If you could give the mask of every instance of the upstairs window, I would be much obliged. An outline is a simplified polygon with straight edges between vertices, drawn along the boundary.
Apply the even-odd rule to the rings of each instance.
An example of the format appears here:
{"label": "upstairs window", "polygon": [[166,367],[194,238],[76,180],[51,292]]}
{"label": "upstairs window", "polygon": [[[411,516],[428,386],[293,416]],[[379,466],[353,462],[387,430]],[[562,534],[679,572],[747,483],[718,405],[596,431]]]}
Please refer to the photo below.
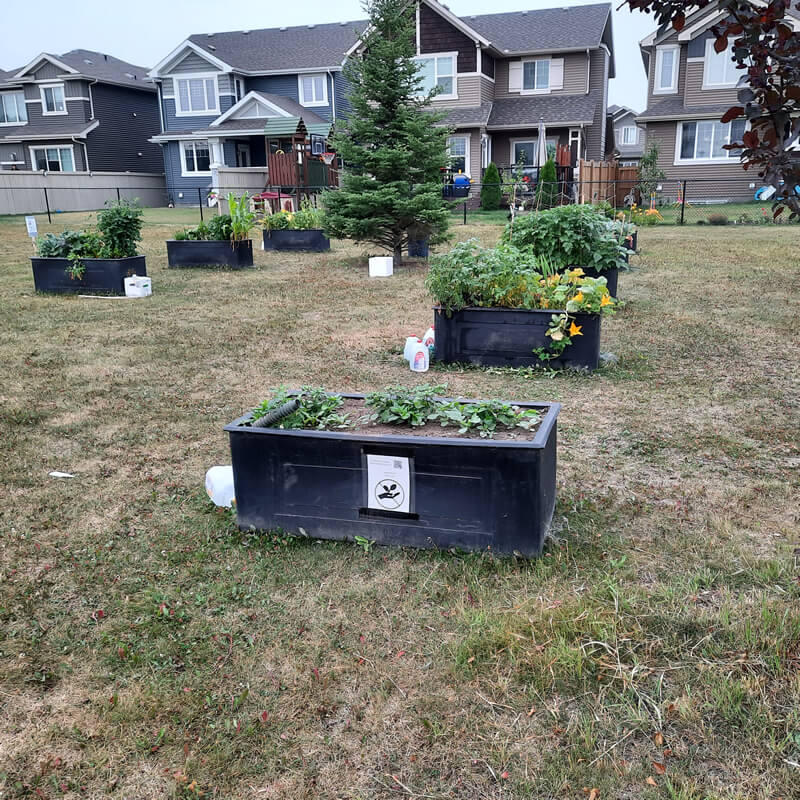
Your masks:
{"label": "upstairs window", "polygon": [[435,89],[439,90],[434,99],[450,99],[457,98],[455,72],[457,53],[416,57],[416,61],[419,65],[419,72],[422,79],[421,91],[424,95]]}
{"label": "upstairs window", "polygon": [[733,52],[731,47],[721,53],[717,53],[714,48],[714,39],[707,39],[705,49],[703,87],[735,87],[742,72],[737,69],[732,57]]}
{"label": "upstairs window", "polygon": [[176,88],[177,107],[176,114],[181,115],[214,115],[219,113],[216,76],[208,77],[175,78]]}
{"label": "upstairs window", "polygon": [[63,114],[67,113],[65,102],[64,85],[54,85],[52,86],[41,86],[41,94],[43,111],[43,115]]}
{"label": "upstairs window", "polygon": [[326,77],[324,73],[301,75],[298,77],[299,85],[299,101],[302,106],[324,106],[328,104],[327,87]]}
{"label": "upstairs window", "polygon": [[522,91],[548,91],[550,88],[550,58],[523,62]]}
{"label": "upstairs window", "polygon": [[671,45],[657,48],[653,92],[655,94],[677,93],[678,66],[680,49],[679,45]]}
{"label": "upstairs window", "polygon": [[686,121],[681,123],[680,140],[680,160],[724,161],[730,158],[738,159],[740,154],[736,151],[725,150],[724,146],[733,142],[741,141],[746,128],[746,120],[742,119],[727,123],[723,123],[713,120]]}
{"label": "upstairs window", "polygon": [[621,144],[626,145],[634,145],[638,143],[638,128],[635,126],[624,126],[622,130]]}
{"label": "upstairs window", "polygon": [[24,124],[28,122],[25,100],[23,92],[8,93],[0,94],[0,124],[6,125],[15,124]]}

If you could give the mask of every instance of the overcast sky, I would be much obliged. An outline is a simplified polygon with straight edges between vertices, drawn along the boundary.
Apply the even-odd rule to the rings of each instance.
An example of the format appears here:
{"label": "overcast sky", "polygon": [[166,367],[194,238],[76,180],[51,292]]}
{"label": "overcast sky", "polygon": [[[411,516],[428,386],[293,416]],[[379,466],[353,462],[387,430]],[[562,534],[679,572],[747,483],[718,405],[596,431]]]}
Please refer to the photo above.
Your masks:
{"label": "overcast sky", "polygon": [[[0,38],[0,68],[7,70],[23,66],[41,52],[57,54],[80,48],[106,53],[140,66],[151,67],[165,56],[190,34],[344,21],[363,18],[360,0],[306,0],[278,3],[273,0],[231,4],[217,0],[139,0],[124,2],[109,0],[78,0],[66,3],[61,0],[37,0],[34,13],[22,2],[5,3]],[[646,105],[646,80],[637,42],[654,28],[651,17],[621,9],[612,13],[617,77],[610,82],[609,104],[627,105],[640,112]],[[449,0],[449,9],[459,16],[583,4],[580,0],[495,0]]]}

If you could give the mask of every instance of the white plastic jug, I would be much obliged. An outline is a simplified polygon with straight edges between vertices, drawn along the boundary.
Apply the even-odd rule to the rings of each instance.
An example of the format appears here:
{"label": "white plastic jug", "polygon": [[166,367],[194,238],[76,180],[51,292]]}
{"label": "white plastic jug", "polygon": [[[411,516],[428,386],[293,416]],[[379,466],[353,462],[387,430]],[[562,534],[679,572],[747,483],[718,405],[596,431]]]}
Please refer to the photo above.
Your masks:
{"label": "white plastic jug", "polygon": [[404,359],[410,362],[417,345],[421,343],[421,340],[415,336],[410,336],[406,338],[403,354]]}
{"label": "white plastic jug", "polygon": [[434,327],[430,326],[424,335],[422,341],[425,346],[429,348],[435,346],[435,336]]}
{"label": "white plastic jug", "polygon": [[234,483],[232,465],[226,465],[224,466],[215,466],[209,469],[206,474],[205,485],[207,493],[212,501],[216,506],[230,508],[235,504]]}
{"label": "white plastic jug", "polygon": [[410,360],[410,370],[417,372],[426,372],[429,368],[429,350],[420,341],[415,347]]}

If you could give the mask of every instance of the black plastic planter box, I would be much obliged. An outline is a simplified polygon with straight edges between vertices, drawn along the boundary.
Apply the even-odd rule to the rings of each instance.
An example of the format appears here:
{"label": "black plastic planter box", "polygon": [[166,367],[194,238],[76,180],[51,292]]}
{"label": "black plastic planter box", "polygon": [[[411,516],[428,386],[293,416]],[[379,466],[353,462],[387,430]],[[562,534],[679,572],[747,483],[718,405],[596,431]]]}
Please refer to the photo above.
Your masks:
{"label": "black plastic planter box", "polygon": [[67,258],[47,258],[35,257],[31,258],[34,281],[36,291],[54,293],[99,293],[121,295],[125,295],[124,278],[132,275],[147,276],[145,256],[139,255],[118,259],[82,258],[85,269],[83,276],[78,279],[71,278],[67,271],[73,263]]}
{"label": "black plastic planter box", "polygon": [[326,237],[322,229],[310,229],[300,230],[282,229],[282,230],[263,231],[263,249],[279,251],[301,251],[322,252],[330,250],[330,239]]}
{"label": "black plastic planter box", "polygon": [[[224,427],[230,438],[238,525],[240,529],[274,530],[281,529],[319,539],[353,540],[357,535],[381,544],[427,548],[450,548],[532,556],[539,554],[555,508],[556,426],[559,403],[519,403],[520,407],[541,409],[543,419],[528,441],[427,437],[409,435],[373,436],[356,433],[252,428],[243,425],[249,414]],[[390,465],[407,465],[409,510],[402,513],[372,508],[378,489],[370,458],[388,457]],[[346,398],[357,398],[361,395],[342,395]]]}
{"label": "black plastic planter box", "polygon": [[226,267],[233,269],[239,269],[253,265],[253,256],[252,241],[248,239],[234,242],[213,240],[166,240],[169,267],[201,267],[205,266]]}
{"label": "black plastic planter box", "polygon": [[487,366],[502,366],[513,367],[544,366],[554,368],[597,369],[600,349],[601,315],[581,313],[569,314],[576,324],[582,328],[581,335],[572,337],[572,342],[557,359],[542,361],[532,352],[535,348],[552,346],[552,340],[545,335],[553,314],[561,314],[563,310],[537,310],[469,307],[454,313],[449,317],[438,308],[435,317],[435,358],[445,363],[461,362]]}
{"label": "black plastic planter box", "polygon": [[611,296],[617,298],[619,269],[618,267],[599,271],[592,267],[582,267],[586,277],[597,278],[602,277],[606,278],[607,283],[607,287]]}

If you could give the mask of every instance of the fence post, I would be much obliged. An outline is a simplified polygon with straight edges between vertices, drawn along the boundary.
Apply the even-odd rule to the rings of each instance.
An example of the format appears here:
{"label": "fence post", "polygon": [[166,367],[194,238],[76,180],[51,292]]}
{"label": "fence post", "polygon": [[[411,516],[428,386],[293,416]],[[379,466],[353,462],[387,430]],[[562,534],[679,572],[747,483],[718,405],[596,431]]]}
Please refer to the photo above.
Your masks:
{"label": "fence post", "polygon": [[201,188],[199,186],[197,190],[198,194],[198,200],[200,213],[201,223],[204,221],[203,211],[202,192]]}
{"label": "fence post", "polygon": [[116,187],[117,203],[120,204],[121,202],[120,190],[119,187]]}
{"label": "fence post", "polygon": [[684,224],[685,211],[686,197],[686,187],[687,181],[683,179],[682,183],[681,202],[680,222],[680,226]]}
{"label": "fence post", "polygon": [[52,224],[51,212],[50,208],[48,195],[47,188],[43,187],[47,215],[48,217],[48,223]]}
{"label": "fence post", "polygon": [[466,225],[467,223],[467,201],[465,200],[463,204],[463,224]]}

